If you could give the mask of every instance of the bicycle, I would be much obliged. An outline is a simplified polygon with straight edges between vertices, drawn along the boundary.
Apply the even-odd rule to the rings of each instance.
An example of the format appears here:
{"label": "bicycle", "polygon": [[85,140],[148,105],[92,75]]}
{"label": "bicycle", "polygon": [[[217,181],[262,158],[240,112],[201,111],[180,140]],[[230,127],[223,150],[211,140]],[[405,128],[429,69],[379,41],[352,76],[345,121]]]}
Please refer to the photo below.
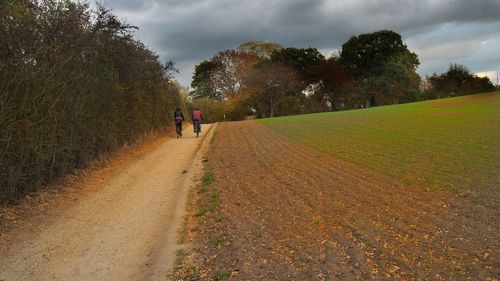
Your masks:
{"label": "bicycle", "polygon": [[182,120],[178,119],[175,120],[176,130],[176,137],[178,138],[182,138]]}
{"label": "bicycle", "polygon": [[198,137],[201,131],[201,127],[200,120],[194,120],[194,128],[196,135],[196,137]]}

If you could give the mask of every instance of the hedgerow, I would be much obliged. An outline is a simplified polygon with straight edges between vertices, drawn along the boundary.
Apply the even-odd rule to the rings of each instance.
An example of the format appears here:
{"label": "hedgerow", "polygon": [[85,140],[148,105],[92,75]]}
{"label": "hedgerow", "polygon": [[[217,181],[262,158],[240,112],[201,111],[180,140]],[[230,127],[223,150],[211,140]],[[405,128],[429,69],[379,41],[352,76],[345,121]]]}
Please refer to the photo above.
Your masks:
{"label": "hedgerow", "polygon": [[0,93],[0,202],[13,200],[86,164],[104,153],[111,151],[148,133],[160,130],[169,124],[171,117],[169,113],[180,103],[179,91],[171,80],[172,63],[162,64],[158,56],[133,37],[135,27],[122,22],[104,6],[92,11],[87,4],[74,3],[70,1],[34,1],[0,0]]}

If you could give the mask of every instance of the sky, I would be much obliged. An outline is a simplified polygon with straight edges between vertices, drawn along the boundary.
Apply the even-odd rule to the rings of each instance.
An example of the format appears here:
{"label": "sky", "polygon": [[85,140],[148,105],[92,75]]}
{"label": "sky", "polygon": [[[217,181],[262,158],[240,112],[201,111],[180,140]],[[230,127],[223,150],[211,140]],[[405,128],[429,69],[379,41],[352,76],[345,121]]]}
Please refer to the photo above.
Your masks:
{"label": "sky", "polygon": [[251,40],[260,40],[274,42],[287,47],[315,47],[326,55],[335,50],[340,50],[343,43],[353,36],[385,29],[389,29],[399,33],[410,50],[419,56],[420,65],[417,71],[421,76],[446,72],[452,62],[461,64],[480,76],[489,75],[493,83],[497,84],[497,72],[500,76],[500,0],[103,0],[102,3],[121,19],[132,25],[138,26],[135,36],[153,51],[158,54],[163,62],[170,60],[174,61],[179,72],[175,77],[182,84],[186,86],[190,85],[195,65],[202,61],[210,58],[219,51],[236,48],[243,42]]}

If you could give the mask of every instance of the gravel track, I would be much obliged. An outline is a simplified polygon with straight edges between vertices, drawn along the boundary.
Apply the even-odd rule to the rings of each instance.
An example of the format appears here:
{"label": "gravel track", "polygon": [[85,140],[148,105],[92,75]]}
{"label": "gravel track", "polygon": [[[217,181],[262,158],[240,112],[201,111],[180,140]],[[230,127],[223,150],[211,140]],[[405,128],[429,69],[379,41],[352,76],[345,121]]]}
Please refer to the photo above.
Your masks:
{"label": "gravel track", "polygon": [[[0,280],[164,280],[175,259],[175,253],[178,248],[178,232],[182,223],[188,191],[194,180],[199,178],[202,166],[199,149],[205,136],[196,138],[191,130],[186,129],[182,140],[164,137],[158,139],[140,152],[126,156],[131,159],[111,164],[101,170],[92,172],[79,180],[77,189],[68,188],[57,193],[49,195],[37,205],[29,204],[26,209],[42,208],[43,212],[30,211],[28,215],[19,215],[16,220],[2,221],[0,263]],[[15,209],[20,207],[14,207],[10,210],[11,216],[16,216]],[[4,219],[9,210],[3,209]],[[204,151],[208,144],[208,140],[204,145]],[[203,130],[207,130],[210,126],[206,125]]]}

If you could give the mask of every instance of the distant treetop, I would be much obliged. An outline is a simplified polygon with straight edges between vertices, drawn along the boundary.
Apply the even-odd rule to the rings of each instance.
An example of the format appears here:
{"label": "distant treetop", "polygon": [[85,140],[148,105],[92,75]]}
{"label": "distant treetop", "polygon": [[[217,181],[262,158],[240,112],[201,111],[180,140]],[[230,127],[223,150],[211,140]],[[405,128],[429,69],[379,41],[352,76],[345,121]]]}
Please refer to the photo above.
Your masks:
{"label": "distant treetop", "polygon": [[247,41],[243,43],[238,47],[239,52],[240,51],[246,53],[257,55],[258,57],[265,58],[270,58],[271,54],[275,51],[279,51],[279,50],[283,49],[283,46],[279,44],[271,42],[261,41]]}

